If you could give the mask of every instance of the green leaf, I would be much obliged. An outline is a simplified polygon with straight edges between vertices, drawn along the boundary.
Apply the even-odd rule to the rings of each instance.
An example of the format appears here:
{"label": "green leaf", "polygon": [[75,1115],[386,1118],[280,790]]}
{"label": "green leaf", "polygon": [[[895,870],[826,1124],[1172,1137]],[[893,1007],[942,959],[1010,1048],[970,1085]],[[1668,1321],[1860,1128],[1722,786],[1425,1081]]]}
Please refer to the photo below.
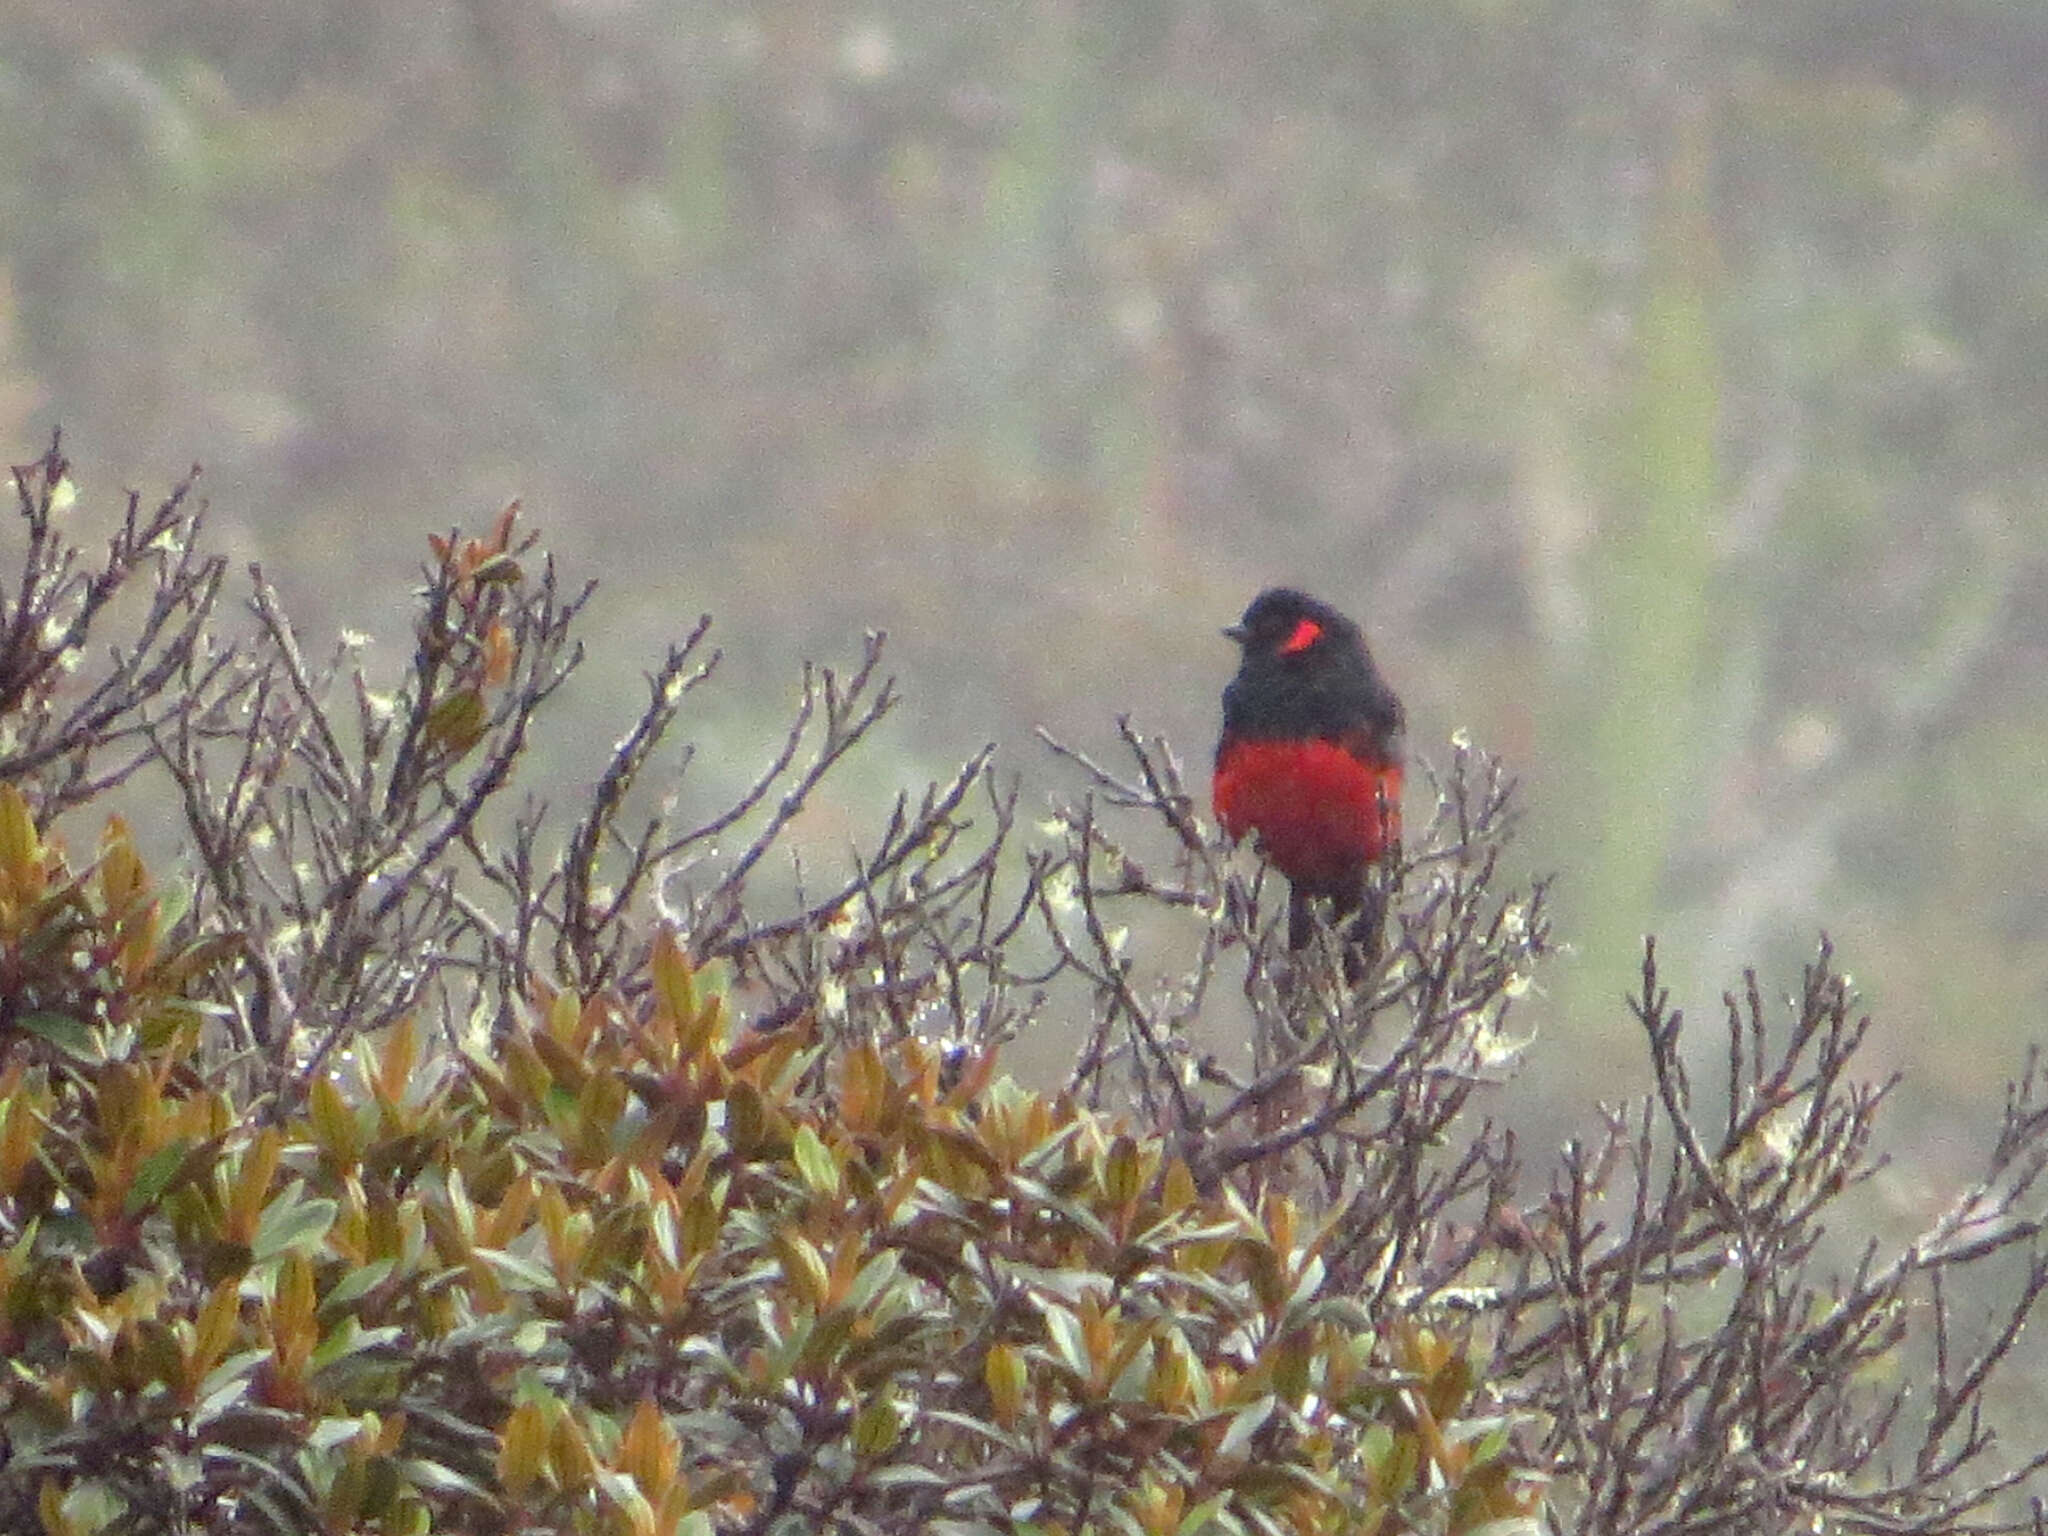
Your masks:
{"label": "green leaf", "polygon": [[1515,1420],[1507,1414],[1464,1419],[1445,1427],[1445,1438],[1452,1443],[1480,1442],[1473,1450],[1470,1464],[1476,1466],[1497,1459],[1507,1447]]}
{"label": "green leaf", "polygon": [[351,1271],[335,1284],[320,1303],[320,1313],[326,1315],[348,1305],[383,1283],[391,1275],[396,1263],[392,1257],[377,1260]]}
{"label": "green leaf", "polygon": [[896,1280],[901,1270],[900,1250],[891,1248],[883,1250],[864,1264],[848,1291],[843,1303],[846,1308],[858,1314],[869,1313],[877,1297]]}
{"label": "green leaf", "polygon": [[[308,1516],[316,1514],[298,1487],[284,1480],[278,1468],[268,1467],[263,1469],[274,1480],[267,1486],[259,1484],[243,1489],[241,1495],[263,1512],[272,1529],[282,1532],[306,1528]],[[280,1502],[279,1495],[285,1493],[292,1495],[293,1505],[288,1509]]]}
{"label": "green leaf", "polygon": [[1189,1511],[1177,1528],[1177,1536],[1197,1536],[1210,1531],[1232,1532],[1243,1530],[1242,1524],[1226,1511],[1233,1495],[1227,1490],[1212,1496]]}
{"label": "green leaf", "polygon": [[473,688],[467,688],[439,699],[430,709],[423,735],[428,747],[452,760],[467,753],[482,737],[488,724],[488,711],[481,692]]}
{"label": "green leaf", "polygon": [[870,1486],[879,1488],[906,1487],[944,1489],[952,1487],[951,1480],[935,1470],[913,1464],[899,1464],[869,1470],[863,1474],[863,1481]]}
{"label": "green leaf", "polygon": [[399,1340],[404,1331],[394,1325],[364,1330],[353,1316],[344,1317],[338,1326],[324,1337],[311,1353],[310,1364],[316,1372],[325,1369],[351,1355],[367,1352]]}
{"label": "green leaf", "polygon": [[116,1528],[116,1522],[129,1512],[111,1486],[95,1481],[80,1480],[63,1499],[62,1506],[69,1529],[83,1533],[95,1533]]}
{"label": "green leaf", "polygon": [[816,1194],[835,1197],[840,1191],[840,1169],[837,1159],[810,1125],[799,1127],[793,1142],[793,1155],[805,1184]]}
{"label": "green leaf", "polygon": [[549,1270],[533,1262],[501,1250],[479,1248],[474,1251],[474,1256],[488,1265],[512,1290],[526,1292],[552,1292],[558,1288],[558,1281]]}
{"label": "green leaf", "polygon": [[158,922],[162,931],[171,932],[190,909],[192,902],[192,893],[188,888],[174,884],[154,893],[158,908]]}
{"label": "green leaf", "polygon": [[1090,1361],[1081,1324],[1077,1316],[1065,1307],[1044,1302],[1042,1308],[1051,1342],[1060,1361],[1077,1377],[1084,1381],[1090,1376]]}
{"label": "green leaf", "polygon": [[305,1199],[303,1181],[294,1181],[268,1203],[259,1217],[251,1246],[253,1263],[260,1266],[293,1251],[300,1251],[310,1256],[320,1245],[336,1219],[339,1207],[334,1200],[323,1198]]}
{"label": "green leaf", "polygon": [[189,1138],[178,1138],[164,1145],[148,1156],[139,1168],[124,1200],[125,1214],[134,1215],[150,1207],[164,1193],[183,1164],[192,1143]]}
{"label": "green leaf", "polygon": [[488,1490],[474,1480],[439,1463],[421,1458],[408,1458],[399,1463],[401,1472],[415,1488],[432,1492],[457,1493],[481,1500],[489,1500]]}
{"label": "green leaf", "polygon": [[856,1411],[851,1427],[850,1438],[855,1454],[865,1458],[879,1458],[892,1452],[901,1440],[903,1416],[896,1402],[880,1394],[871,1398]]}
{"label": "green leaf", "polygon": [[195,1425],[204,1424],[221,1415],[247,1395],[256,1367],[271,1356],[270,1348],[264,1347],[247,1350],[225,1357],[201,1380],[196,1395],[198,1401],[191,1417]]}
{"label": "green leaf", "polygon": [[306,1442],[309,1447],[320,1450],[330,1450],[354,1440],[363,1430],[363,1421],[353,1417],[329,1417],[319,1420],[307,1433]]}
{"label": "green leaf", "polygon": [[16,1021],[21,1029],[46,1041],[73,1058],[84,1062],[99,1062],[101,1055],[93,1030],[83,1021],[69,1015],[47,1010],[41,1010],[24,1015]]}
{"label": "green leaf", "polygon": [[1286,1310],[1293,1312],[1308,1304],[1320,1290],[1327,1276],[1327,1270],[1321,1255],[1311,1255],[1304,1265],[1297,1283],[1286,1304]]}
{"label": "green leaf", "polygon": [[1277,1398],[1269,1394],[1244,1408],[1235,1415],[1218,1445],[1216,1454],[1219,1458],[1243,1456],[1252,1437],[1271,1417],[1277,1405]]}

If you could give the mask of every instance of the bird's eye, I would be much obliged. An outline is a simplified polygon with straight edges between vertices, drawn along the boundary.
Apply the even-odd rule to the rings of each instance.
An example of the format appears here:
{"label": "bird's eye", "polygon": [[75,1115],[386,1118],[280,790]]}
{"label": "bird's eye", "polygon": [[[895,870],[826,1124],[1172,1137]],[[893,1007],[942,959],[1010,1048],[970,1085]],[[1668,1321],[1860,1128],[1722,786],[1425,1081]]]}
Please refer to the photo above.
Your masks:
{"label": "bird's eye", "polygon": [[1299,620],[1292,632],[1279,648],[1280,654],[1289,655],[1300,653],[1315,644],[1323,636],[1324,628],[1312,619],[1304,618]]}

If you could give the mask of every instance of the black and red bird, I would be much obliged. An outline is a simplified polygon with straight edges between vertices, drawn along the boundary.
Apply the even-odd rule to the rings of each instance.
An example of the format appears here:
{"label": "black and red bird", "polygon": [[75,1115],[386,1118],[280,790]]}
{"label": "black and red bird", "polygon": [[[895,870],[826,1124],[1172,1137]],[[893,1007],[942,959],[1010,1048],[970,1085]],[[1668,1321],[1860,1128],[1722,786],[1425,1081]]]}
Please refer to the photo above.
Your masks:
{"label": "black and red bird", "polygon": [[1301,949],[1313,931],[1312,900],[1327,899],[1333,923],[1357,913],[1346,945],[1376,951],[1383,903],[1370,888],[1371,867],[1399,850],[1405,719],[1400,702],[1376,669],[1358,626],[1335,609],[1297,590],[1274,587],[1257,595],[1237,625],[1223,631],[1242,649],[1241,666],[1223,693],[1223,722],[1214,765],[1213,806],[1226,834],[1234,840],[1255,833],[1263,856],[1290,881],[1289,946]]}

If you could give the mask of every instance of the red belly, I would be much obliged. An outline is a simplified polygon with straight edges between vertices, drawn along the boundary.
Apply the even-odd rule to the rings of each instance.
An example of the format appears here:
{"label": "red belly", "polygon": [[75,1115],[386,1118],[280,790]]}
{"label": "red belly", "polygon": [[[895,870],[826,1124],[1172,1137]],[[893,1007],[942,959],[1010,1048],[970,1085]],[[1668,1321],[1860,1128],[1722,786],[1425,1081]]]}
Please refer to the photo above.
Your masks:
{"label": "red belly", "polygon": [[1213,785],[1215,813],[1232,840],[1256,832],[1263,855],[1293,882],[1313,893],[1337,894],[1353,887],[1365,866],[1382,855],[1400,836],[1400,765],[1362,762],[1334,741],[1240,740],[1228,744],[1220,758]]}

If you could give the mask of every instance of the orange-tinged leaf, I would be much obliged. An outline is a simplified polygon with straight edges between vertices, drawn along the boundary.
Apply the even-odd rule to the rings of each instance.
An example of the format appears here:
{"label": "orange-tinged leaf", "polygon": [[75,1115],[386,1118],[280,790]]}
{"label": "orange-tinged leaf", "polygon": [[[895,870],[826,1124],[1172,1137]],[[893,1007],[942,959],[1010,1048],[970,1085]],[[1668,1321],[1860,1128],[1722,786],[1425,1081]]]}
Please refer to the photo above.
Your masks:
{"label": "orange-tinged leaf", "polygon": [[444,758],[453,759],[463,756],[481,740],[488,723],[487,707],[479,689],[463,688],[442,698],[430,709],[423,735],[428,746]]}
{"label": "orange-tinged leaf", "polygon": [[1285,1196],[1275,1194],[1268,1197],[1266,1209],[1266,1223],[1273,1247],[1282,1255],[1290,1254],[1295,1246],[1299,1223],[1299,1212],[1293,1201]]}
{"label": "orange-tinged leaf", "polygon": [[[703,1001],[694,1018],[687,1021],[678,1034],[683,1049],[694,1054],[708,1049],[715,1050],[722,1045],[727,1035],[726,1005],[723,996],[714,993]],[[750,1075],[758,1081],[764,1076],[757,1067]]]}
{"label": "orange-tinged leaf", "polygon": [[240,1308],[240,1280],[232,1276],[216,1285],[202,1305],[195,1320],[193,1339],[185,1361],[185,1388],[188,1393],[196,1393],[199,1385],[224,1355],[234,1336]]}
{"label": "orange-tinged leaf", "polygon": [[[507,1248],[517,1236],[526,1229],[529,1215],[533,1208],[536,1191],[536,1179],[529,1173],[515,1178],[506,1188],[496,1207],[482,1216],[478,1224],[478,1242],[480,1246],[497,1249]],[[549,1194],[555,1193],[550,1185]]]}
{"label": "orange-tinged leaf", "polygon": [[556,1415],[549,1437],[549,1459],[563,1490],[579,1494],[590,1486],[597,1470],[597,1464],[587,1437],[575,1416],[566,1410]]}
{"label": "orange-tinged leaf", "polygon": [[529,1037],[532,1052],[544,1067],[546,1077],[554,1084],[571,1093],[580,1093],[589,1075],[588,1063],[573,1047],[557,1039],[552,1033],[544,1032]]}
{"label": "orange-tinged leaf", "polygon": [[947,1103],[956,1107],[964,1107],[981,1103],[993,1079],[999,1055],[993,1048],[983,1047],[969,1052],[946,1099]]}
{"label": "orange-tinged leaf", "polygon": [[482,645],[483,657],[482,680],[486,687],[500,687],[510,680],[516,656],[516,649],[510,629],[502,620],[494,620],[486,631]]}
{"label": "orange-tinged leaf", "polygon": [[379,1099],[387,1105],[394,1105],[403,1101],[417,1061],[417,1040],[414,1017],[408,1013],[394,1023],[386,1032],[378,1054],[376,1089]]}
{"label": "orange-tinged leaf", "polygon": [[680,1027],[696,1019],[699,1006],[693,970],[671,927],[663,926],[656,935],[649,961],[649,971],[658,1003]]}
{"label": "orange-tinged leaf", "polygon": [[11,1196],[18,1190],[22,1177],[41,1143],[48,1100],[47,1092],[26,1089],[20,1085],[24,1066],[18,1060],[4,1082],[0,1082],[0,1192]]}
{"label": "orange-tinged leaf", "polygon": [[815,1313],[827,1304],[830,1287],[829,1271],[816,1245],[803,1232],[786,1227],[776,1229],[771,1240],[786,1278],[802,1302]]}
{"label": "orange-tinged leaf", "polygon": [[886,1395],[877,1394],[869,1399],[856,1411],[851,1429],[851,1440],[855,1454],[866,1457],[881,1457],[894,1450],[901,1438],[903,1424],[901,1414],[895,1402]]}
{"label": "orange-tinged leaf", "polygon": [[496,521],[489,539],[489,547],[495,552],[503,552],[509,549],[513,530],[522,505],[519,499],[513,499],[503,508]]}
{"label": "orange-tinged leaf", "polygon": [[102,901],[109,913],[120,915],[150,896],[147,873],[135,849],[128,827],[119,815],[110,816],[102,835],[96,875]]}
{"label": "orange-tinged leaf", "polygon": [[[772,1083],[781,1077],[795,1057],[815,1043],[817,1027],[816,1011],[806,1008],[785,1024],[770,1029],[750,1028],[724,1049],[723,1061],[728,1071],[757,1083]],[[699,1013],[706,1020],[709,1038],[722,1041],[726,1038],[726,1006],[722,997],[713,997]]]}
{"label": "orange-tinged leaf", "polygon": [[984,1358],[984,1380],[990,1394],[996,1422],[1003,1428],[1013,1428],[1021,1415],[1027,1381],[1026,1363],[1021,1353],[1008,1344],[999,1343],[990,1347]]}
{"label": "orange-tinged leaf", "polygon": [[642,1397],[629,1419],[614,1463],[617,1469],[632,1477],[648,1497],[660,1497],[674,1482],[679,1462],[679,1445],[676,1435],[669,1427],[651,1398]]}
{"label": "orange-tinged leaf", "polygon": [[1472,1371],[1469,1357],[1452,1349],[1442,1364],[1430,1374],[1423,1387],[1425,1397],[1432,1411],[1439,1420],[1447,1422],[1455,1418],[1464,1407],[1472,1386]]}
{"label": "orange-tinged leaf", "polygon": [[159,924],[156,904],[151,902],[129,912],[120,923],[121,939],[115,962],[123,984],[134,986],[148,974],[155,958]]}
{"label": "orange-tinged leaf", "polygon": [[556,1276],[566,1283],[574,1283],[580,1272],[580,1257],[588,1235],[586,1224],[579,1230],[565,1199],[553,1182],[539,1190],[537,1206],[551,1268]]}
{"label": "orange-tinged leaf", "polygon": [[548,1036],[558,1044],[573,1045],[579,1030],[583,1011],[583,1000],[574,992],[566,990],[555,995],[547,1010],[546,1023]]}
{"label": "orange-tinged leaf", "polygon": [[1179,1529],[1184,1501],[1184,1490],[1177,1486],[1163,1486],[1149,1480],[1136,1497],[1136,1511],[1142,1530],[1149,1536],[1170,1536]]}
{"label": "orange-tinged leaf", "polygon": [[1453,1351],[1450,1342],[1434,1330],[1426,1327],[1418,1327],[1409,1331],[1406,1339],[1407,1367],[1423,1377],[1430,1377],[1441,1371],[1449,1361]]}
{"label": "orange-tinged leaf", "polygon": [[1118,1344],[1116,1325],[1098,1294],[1089,1291],[1080,1298],[1078,1309],[1086,1349],[1090,1364],[1089,1374],[1091,1389],[1097,1392],[1106,1391],[1114,1377],[1113,1356]]}
{"label": "orange-tinged leaf", "polygon": [[363,1147],[355,1112],[348,1104],[330,1076],[323,1072],[311,1086],[308,1102],[308,1118],[322,1150],[333,1160],[333,1165],[344,1171],[353,1169],[361,1159]]}
{"label": "orange-tinged leaf", "polygon": [[103,1135],[130,1161],[160,1140],[164,1129],[160,1121],[161,1095],[155,1075],[140,1063],[109,1062],[101,1069],[98,1086],[98,1109]]}
{"label": "orange-tinged leaf", "polygon": [[275,1126],[265,1126],[244,1154],[222,1224],[222,1235],[227,1241],[246,1247],[252,1245],[261,1213],[266,1205],[282,1148],[282,1135]]}
{"label": "orange-tinged leaf", "polygon": [[857,1135],[878,1131],[888,1085],[887,1073],[879,1052],[871,1040],[864,1037],[844,1053],[841,1065],[840,1119],[847,1129]]}
{"label": "orange-tinged leaf", "polygon": [[26,799],[13,783],[0,783],[0,898],[20,910],[40,899],[47,883],[43,846]]}
{"label": "orange-tinged leaf", "polygon": [[285,1254],[279,1268],[275,1284],[275,1293],[268,1310],[281,1355],[303,1348],[304,1354],[309,1355],[316,1338],[314,1281],[310,1264],[301,1251],[291,1250]]}
{"label": "orange-tinged leaf", "polygon": [[1270,1315],[1278,1313],[1285,1305],[1291,1290],[1280,1255],[1272,1247],[1257,1239],[1244,1239],[1235,1246],[1247,1273],[1247,1277],[1262,1308]]}
{"label": "orange-tinged leaf", "polygon": [[885,1221],[892,1223],[900,1218],[905,1206],[922,1182],[923,1172],[917,1165],[911,1164],[901,1168],[880,1195],[880,1212]]}
{"label": "orange-tinged leaf", "polygon": [[1103,1170],[1103,1184],[1106,1196],[1114,1207],[1127,1207],[1135,1202],[1142,1190],[1144,1172],[1137,1144],[1128,1134],[1119,1134],[1113,1142]]}
{"label": "orange-tinged leaf", "polygon": [[723,1226],[724,1217],[723,1202],[708,1191],[703,1191],[690,1198],[683,1207],[680,1234],[685,1258],[695,1258],[709,1253],[716,1243]]}
{"label": "orange-tinged leaf", "polygon": [[45,1536],[76,1536],[78,1528],[64,1512],[64,1494],[58,1481],[53,1477],[42,1480],[38,1492],[38,1510]]}
{"label": "orange-tinged leaf", "polygon": [[1151,1343],[1161,1324],[1157,1319],[1122,1324],[1121,1337],[1106,1321],[1104,1327],[1106,1361],[1098,1372],[1105,1387],[1113,1387],[1119,1383],[1139,1352]]}
{"label": "orange-tinged leaf", "polygon": [[1177,1334],[1170,1333],[1152,1340],[1152,1369],[1146,1384],[1146,1399],[1169,1414],[1185,1414],[1191,1406],[1191,1379],[1188,1350]]}
{"label": "orange-tinged leaf", "polygon": [[243,953],[246,945],[245,936],[238,931],[216,935],[200,940],[166,957],[154,970],[150,978],[152,987],[163,993],[177,993],[194,978],[211,970],[223,960]]}
{"label": "orange-tinged leaf", "polygon": [[499,1478],[507,1493],[517,1499],[545,1472],[549,1433],[547,1415],[538,1402],[528,1399],[515,1407],[500,1432],[497,1465]]}

